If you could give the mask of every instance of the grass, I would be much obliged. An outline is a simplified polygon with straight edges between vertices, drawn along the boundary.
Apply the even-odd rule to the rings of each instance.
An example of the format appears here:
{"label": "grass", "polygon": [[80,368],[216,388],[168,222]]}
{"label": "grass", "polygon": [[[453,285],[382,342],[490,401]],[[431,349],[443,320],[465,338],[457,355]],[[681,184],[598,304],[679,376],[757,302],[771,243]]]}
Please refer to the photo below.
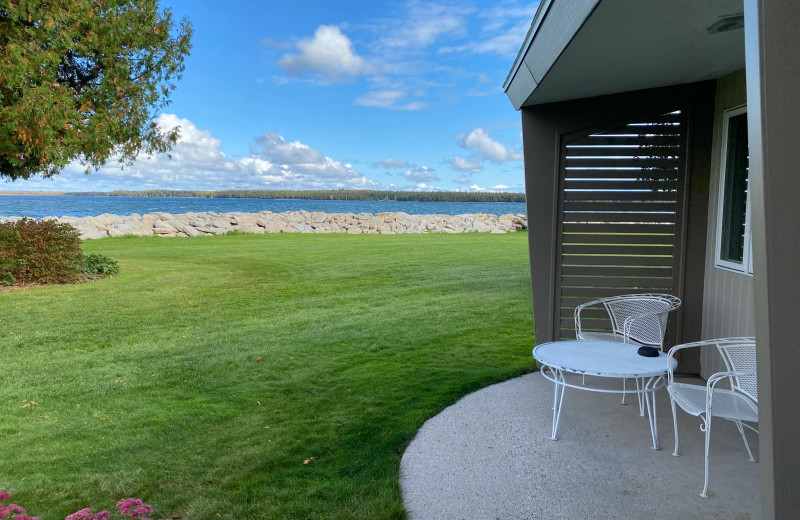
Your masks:
{"label": "grass", "polygon": [[101,253],[119,261],[121,272],[117,277],[71,286],[43,287],[0,293],[0,349],[4,368],[0,386],[0,488],[13,492],[13,500],[44,520],[59,519],[83,507],[110,508],[121,498],[135,496],[154,506],[157,518],[405,518],[397,472],[402,452],[424,421],[472,390],[534,369],[532,324],[526,234],[499,235],[247,235],[174,239],[128,237],[84,242],[85,253]]}

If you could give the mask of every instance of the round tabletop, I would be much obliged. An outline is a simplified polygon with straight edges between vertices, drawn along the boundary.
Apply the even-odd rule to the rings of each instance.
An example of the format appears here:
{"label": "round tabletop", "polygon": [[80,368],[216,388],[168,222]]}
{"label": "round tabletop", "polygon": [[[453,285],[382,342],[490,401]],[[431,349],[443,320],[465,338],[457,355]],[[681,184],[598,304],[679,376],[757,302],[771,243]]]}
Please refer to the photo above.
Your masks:
{"label": "round tabletop", "polygon": [[[604,377],[632,378],[664,375],[668,370],[668,356],[660,351],[658,357],[645,357],[637,353],[639,345],[604,341],[588,341],[568,340],[540,344],[533,349],[533,357],[542,364],[558,369],[576,373]],[[677,360],[671,359],[673,370],[677,365]]]}

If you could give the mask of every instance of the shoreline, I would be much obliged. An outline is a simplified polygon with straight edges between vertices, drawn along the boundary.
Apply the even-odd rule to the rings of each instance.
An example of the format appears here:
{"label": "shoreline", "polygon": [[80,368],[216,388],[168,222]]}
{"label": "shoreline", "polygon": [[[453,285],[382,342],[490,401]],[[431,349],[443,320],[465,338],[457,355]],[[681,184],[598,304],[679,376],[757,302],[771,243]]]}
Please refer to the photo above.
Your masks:
{"label": "shoreline", "polygon": [[[160,212],[122,216],[108,213],[97,216],[81,217],[49,217],[45,218],[74,226],[79,232],[81,239],[95,239],[128,235],[143,236],[185,237],[219,235],[234,232],[250,234],[285,233],[395,234],[414,233],[464,233],[469,232],[504,233],[527,229],[527,216],[522,214],[497,215],[478,213],[454,215],[440,214],[417,215],[400,212],[360,213],[336,213],[312,212],[301,210],[276,213],[269,211],[255,213],[233,212],[226,213],[204,212],[194,212],[179,214]],[[0,223],[18,220],[23,217],[0,217]]]}

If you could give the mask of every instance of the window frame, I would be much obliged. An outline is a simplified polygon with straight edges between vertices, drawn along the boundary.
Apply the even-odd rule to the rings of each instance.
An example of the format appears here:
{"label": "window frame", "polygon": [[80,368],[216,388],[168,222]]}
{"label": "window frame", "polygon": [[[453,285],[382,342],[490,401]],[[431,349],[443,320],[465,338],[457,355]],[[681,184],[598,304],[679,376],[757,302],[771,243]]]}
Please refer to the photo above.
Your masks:
{"label": "window frame", "polygon": [[717,205],[717,214],[715,246],[715,266],[720,268],[751,276],[753,275],[752,262],[751,217],[751,189],[747,190],[745,205],[745,212],[743,258],[741,263],[722,258],[722,248],[724,221],[724,209],[728,154],[728,138],[731,118],[747,113],[747,105],[741,105],[725,110],[723,114],[722,138]]}

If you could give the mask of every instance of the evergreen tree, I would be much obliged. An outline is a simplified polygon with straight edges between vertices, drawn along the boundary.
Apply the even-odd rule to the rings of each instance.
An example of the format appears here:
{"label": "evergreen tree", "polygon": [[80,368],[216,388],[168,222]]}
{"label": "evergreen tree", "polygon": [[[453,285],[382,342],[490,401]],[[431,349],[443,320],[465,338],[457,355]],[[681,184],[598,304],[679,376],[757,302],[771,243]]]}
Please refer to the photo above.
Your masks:
{"label": "evergreen tree", "polygon": [[100,168],[110,157],[119,155],[121,162],[129,164],[139,152],[156,153],[168,151],[177,140],[178,127],[162,132],[153,120],[156,112],[167,105],[190,49],[191,25],[186,19],[174,25],[169,8],[159,11],[158,0],[3,0],[0,4],[0,150],[0,178],[23,179],[39,174],[46,178],[57,174],[70,162],[77,159],[89,170]]}

